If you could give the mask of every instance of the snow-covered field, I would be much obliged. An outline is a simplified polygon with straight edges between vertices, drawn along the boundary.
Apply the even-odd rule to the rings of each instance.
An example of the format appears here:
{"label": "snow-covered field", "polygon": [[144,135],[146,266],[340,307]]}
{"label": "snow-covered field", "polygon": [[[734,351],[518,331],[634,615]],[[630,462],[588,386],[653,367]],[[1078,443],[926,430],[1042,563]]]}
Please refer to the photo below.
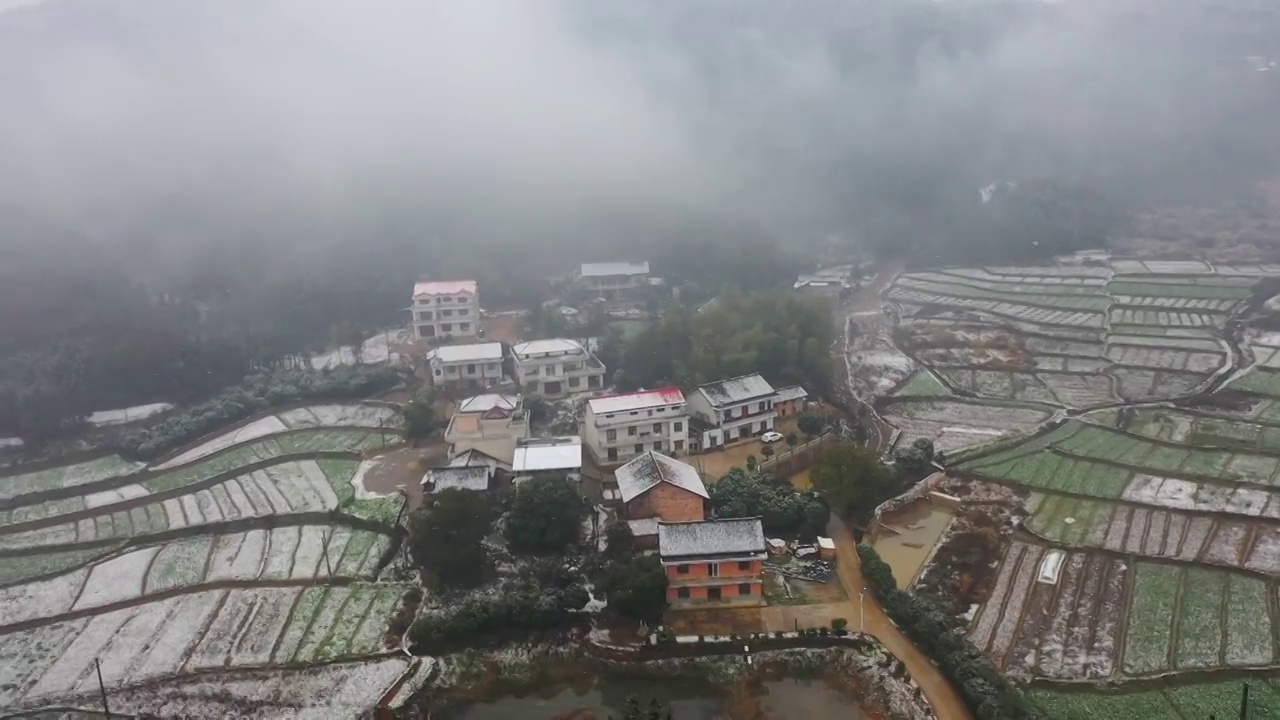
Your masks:
{"label": "snow-covered field", "polygon": [[142,464],[128,462],[117,456],[111,455],[93,460],[43,470],[0,477],[0,500],[8,500],[32,493],[80,486],[113,477],[131,474],[142,468]]}
{"label": "snow-covered field", "polygon": [[377,427],[397,428],[403,425],[402,417],[392,407],[372,404],[336,404],[304,407],[279,413],[278,417],[286,426],[292,429],[312,427]]}
{"label": "snow-covered field", "polygon": [[234,430],[221,434],[153,467],[161,470],[189,463],[236,444],[282,432],[289,429],[276,415],[268,415]]}
{"label": "snow-covered field", "polygon": [[103,426],[125,424],[142,420],[173,409],[174,404],[162,402],[111,410],[94,412],[86,419],[89,424],[97,426]]}
{"label": "snow-covered field", "polygon": [[[359,362],[367,364],[394,363],[399,362],[401,356],[391,347],[410,342],[408,331],[403,328],[387,330],[369,337],[363,343]],[[351,347],[333,348],[311,358],[311,364],[314,369],[332,368],[342,365],[357,365],[357,359]]]}

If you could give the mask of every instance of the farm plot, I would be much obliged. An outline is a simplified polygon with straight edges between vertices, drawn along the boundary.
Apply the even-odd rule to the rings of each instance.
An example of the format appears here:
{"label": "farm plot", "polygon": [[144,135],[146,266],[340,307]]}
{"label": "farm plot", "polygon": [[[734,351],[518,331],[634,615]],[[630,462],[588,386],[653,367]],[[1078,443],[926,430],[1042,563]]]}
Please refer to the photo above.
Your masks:
{"label": "farm plot", "polygon": [[309,406],[279,413],[278,417],[289,429],[323,427],[361,427],[370,428],[385,427],[390,429],[403,428],[403,418],[392,406],[367,403],[359,404],[340,404]]}
{"label": "farm plot", "polygon": [[880,412],[887,421],[902,430],[905,441],[926,437],[933,441],[936,448],[947,452],[1034,430],[1051,416],[1051,410],[1033,406],[984,404],[973,401],[937,399],[933,400],[889,401]]}
{"label": "farm plot", "polygon": [[1226,388],[1272,397],[1280,397],[1280,371],[1260,367],[1256,367],[1241,375],[1234,378],[1226,384]]}
{"label": "farm plot", "polygon": [[923,369],[915,371],[904,383],[890,394],[894,397],[946,397],[954,395],[950,389],[945,386],[931,373]]}
{"label": "farm plot", "polygon": [[1145,557],[1202,563],[1280,577],[1280,526],[1243,519],[1224,519],[1206,515],[1033,492],[1026,502],[1030,514],[1025,527],[1037,536],[1063,544],[1102,549]]}
{"label": "farm plot", "polygon": [[[1158,718],[1232,718],[1239,712],[1242,680],[1186,684],[1172,688],[1130,692],[1110,693],[1088,692],[1080,690],[1051,690],[1037,689],[1030,692],[1031,699],[1053,720],[1151,720]],[[1253,678],[1249,685],[1256,720],[1277,720],[1280,716],[1280,694],[1275,687]]]}
{"label": "farm plot", "polygon": [[279,664],[320,661],[343,656],[356,656],[379,652],[387,620],[399,601],[403,588],[392,586],[355,585],[348,587],[314,587],[304,590],[281,634],[272,656],[272,662]]}
{"label": "farm plot", "polygon": [[1182,397],[1193,393],[1209,379],[1209,374],[1170,370],[1158,370],[1149,368],[1112,366],[1105,372],[1115,379],[1117,396],[1126,401],[1137,402]]}
{"label": "farm plot", "polygon": [[80,463],[0,477],[0,501],[21,499],[21,496],[33,493],[76,487],[134,473],[143,468],[142,464],[129,462],[115,455],[111,455]]}
{"label": "farm plot", "polygon": [[[245,708],[268,708],[271,718],[351,718],[369,716],[382,698],[412,666],[413,658],[394,656],[370,661],[341,663],[298,669],[248,670],[213,672],[166,682],[153,686],[135,686],[112,691],[111,710],[130,716],[151,717],[202,718],[241,716]],[[92,707],[96,701],[93,692],[67,699],[69,704]],[[431,660],[427,659],[423,667],[430,668]]]}
{"label": "farm plot", "polygon": [[0,551],[58,545],[115,542],[165,531],[196,527],[233,520],[339,510],[347,514],[388,524],[394,521],[401,501],[394,499],[356,499],[350,480],[357,461],[324,460],[318,461],[292,461],[270,466],[192,493],[115,512],[105,509],[94,515],[40,529],[0,535]]}
{"label": "farm plot", "polygon": [[1273,589],[1264,581],[1237,573],[1203,568],[1138,562],[1136,572],[1122,667],[1127,675],[1138,676],[1185,670],[1270,666],[1274,656],[1273,621],[1268,598]]}
{"label": "farm plot", "polygon": [[376,573],[381,558],[391,546],[390,536],[338,526],[294,526],[221,535],[199,536],[129,551],[48,579],[0,589],[0,627],[58,615],[142,599],[158,593],[195,590],[204,585],[223,581],[300,580],[319,578],[370,578]]}
{"label": "farm plot", "polygon": [[[356,586],[347,587],[265,588],[205,591],[132,606],[76,620],[57,621],[5,635],[0,657],[7,682],[0,686],[0,705],[46,703],[55,698],[71,697],[96,690],[93,660],[101,657],[104,681],[110,689],[172,674],[203,669],[263,665],[273,658],[272,649],[282,644],[293,624],[306,624],[320,640],[310,654],[290,653],[300,661],[380,654],[382,634],[403,589],[398,586]],[[331,614],[335,620],[326,626],[312,622],[303,599],[307,593],[317,593],[349,608],[358,621],[330,610],[323,602],[315,610]]]}
{"label": "farm plot", "polygon": [[999,666],[1018,676],[1057,679],[1105,679],[1114,675],[1119,622],[1123,614],[1128,565],[1119,559],[1096,554],[1047,551],[1040,546],[1014,541],[1005,556],[994,587],[968,635]]}
{"label": "farm plot", "polygon": [[[226,433],[162,463],[153,466],[154,471],[184,468],[212,455],[233,448],[238,448],[233,452],[217,456],[217,461],[230,456],[240,465],[293,453],[323,450],[334,451],[361,451],[397,442],[401,431],[390,423],[379,429],[375,419],[373,428],[357,427],[316,427],[303,425],[292,431],[277,416],[267,416],[238,430]],[[155,479],[163,478],[172,475],[166,472]],[[353,417],[362,417],[358,412]]]}

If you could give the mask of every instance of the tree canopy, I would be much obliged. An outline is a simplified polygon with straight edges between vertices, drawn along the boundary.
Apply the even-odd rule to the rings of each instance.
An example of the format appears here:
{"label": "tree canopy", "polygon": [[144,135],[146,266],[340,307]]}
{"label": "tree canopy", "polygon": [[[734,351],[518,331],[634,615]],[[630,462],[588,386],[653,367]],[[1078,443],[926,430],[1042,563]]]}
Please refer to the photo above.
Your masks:
{"label": "tree canopy", "polygon": [[668,580],[657,556],[653,555],[641,556],[634,555],[613,561],[604,571],[597,583],[597,588],[608,602],[608,607],[619,615],[632,620],[654,623],[660,621],[667,607],[666,595]]}
{"label": "tree canopy", "polygon": [[735,467],[710,488],[711,506],[716,517],[724,518],[760,516],[766,533],[788,537],[797,536],[809,542],[824,531],[829,517],[828,507],[815,493],[799,491],[785,480],[769,475],[753,475]]}
{"label": "tree canopy", "polygon": [[810,470],[810,478],[814,488],[824,497],[832,509],[843,517],[860,522],[866,522],[879,504],[892,497],[899,491],[902,483],[896,472],[881,462],[878,453],[862,446],[846,443],[828,449],[819,456]]}
{"label": "tree canopy", "polygon": [[436,494],[429,504],[414,511],[409,518],[409,550],[414,562],[428,574],[438,585],[448,588],[468,588],[481,584],[491,563],[482,541],[488,533],[493,520],[493,513],[487,497],[482,493],[450,489]]}
{"label": "tree canopy", "polygon": [[684,306],[670,307],[660,323],[645,329],[625,345],[617,382],[624,388],[653,387],[663,385],[690,387],[721,379],[758,372],[775,384],[801,383],[820,392],[829,387],[833,331],[827,300],[785,291],[743,294],[733,292],[720,296],[714,304],[700,311]]}
{"label": "tree canopy", "polygon": [[506,521],[505,533],[512,549],[517,552],[537,554],[560,552],[579,541],[581,534],[581,522],[588,508],[569,480],[561,477],[537,477],[520,484],[515,492],[511,511]]}

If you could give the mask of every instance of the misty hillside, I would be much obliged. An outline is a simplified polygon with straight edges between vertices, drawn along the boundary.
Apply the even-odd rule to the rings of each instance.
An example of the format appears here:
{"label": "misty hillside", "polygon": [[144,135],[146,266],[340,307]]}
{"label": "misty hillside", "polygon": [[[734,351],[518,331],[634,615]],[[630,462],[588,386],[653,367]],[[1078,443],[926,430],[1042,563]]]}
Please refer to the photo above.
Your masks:
{"label": "misty hillside", "polygon": [[[36,387],[66,373],[68,358],[94,357],[93,373],[129,377],[140,347],[176,373],[150,366],[90,404],[169,397],[178,388],[195,395],[241,373],[250,365],[325,343],[335,321],[370,327],[397,321],[410,281],[420,274],[475,276],[490,289],[486,302],[520,305],[537,299],[542,279],[587,258],[650,257],[664,273],[692,272],[685,246],[710,259],[735,242],[757,266],[791,268],[801,248],[833,233],[878,252],[952,260],[1049,250],[1060,242],[1031,245],[1031,233],[1082,245],[1104,240],[1126,212],[1220,203],[1253,195],[1276,171],[1280,82],[1268,63],[1280,56],[1280,8],[1263,2],[1080,2],[707,0],[695,3],[556,1],[521,3],[299,0],[49,0],[0,13],[0,185],[4,326],[0,383]],[[982,205],[979,190],[996,180],[1049,189],[1009,212]]]}

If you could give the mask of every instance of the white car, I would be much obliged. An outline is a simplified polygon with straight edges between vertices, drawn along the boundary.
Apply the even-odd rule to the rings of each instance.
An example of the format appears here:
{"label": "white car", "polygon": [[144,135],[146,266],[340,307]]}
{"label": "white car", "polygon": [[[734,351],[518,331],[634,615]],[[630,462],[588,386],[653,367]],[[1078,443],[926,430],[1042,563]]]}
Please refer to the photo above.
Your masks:
{"label": "white car", "polygon": [[763,434],[761,437],[762,442],[766,444],[774,443],[782,440],[784,436],[780,433],[772,431]]}

